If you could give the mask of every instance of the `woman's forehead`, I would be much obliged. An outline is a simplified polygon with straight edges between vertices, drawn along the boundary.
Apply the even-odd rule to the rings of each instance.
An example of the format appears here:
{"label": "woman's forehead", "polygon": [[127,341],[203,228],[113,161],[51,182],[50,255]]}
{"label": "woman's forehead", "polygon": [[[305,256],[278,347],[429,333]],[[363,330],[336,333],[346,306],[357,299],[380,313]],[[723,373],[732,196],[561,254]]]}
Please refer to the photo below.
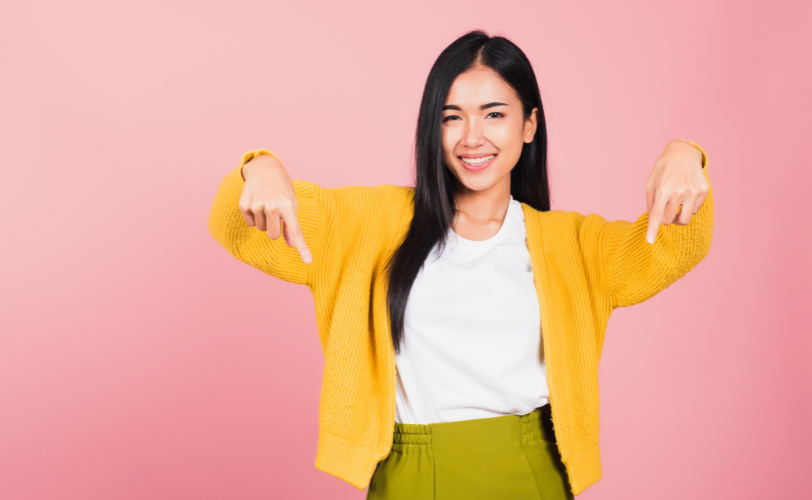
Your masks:
{"label": "woman's forehead", "polygon": [[457,76],[451,87],[446,98],[445,105],[455,105],[461,107],[478,107],[484,104],[496,101],[506,102],[511,101],[519,101],[516,93],[492,68],[480,67],[469,70]]}

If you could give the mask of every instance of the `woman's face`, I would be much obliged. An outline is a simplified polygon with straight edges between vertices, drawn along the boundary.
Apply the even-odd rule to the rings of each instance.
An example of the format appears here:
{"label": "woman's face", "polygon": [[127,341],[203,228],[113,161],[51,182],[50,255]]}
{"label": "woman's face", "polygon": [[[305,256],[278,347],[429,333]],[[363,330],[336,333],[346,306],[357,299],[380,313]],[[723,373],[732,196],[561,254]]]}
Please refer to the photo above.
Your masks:
{"label": "woman's face", "polygon": [[462,184],[470,190],[481,193],[504,190],[510,193],[510,172],[519,160],[524,144],[532,142],[537,126],[537,108],[533,109],[529,119],[525,121],[521,102],[515,91],[490,67],[476,66],[470,70],[459,75],[452,84],[445,102],[442,124],[442,139],[445,163]]}

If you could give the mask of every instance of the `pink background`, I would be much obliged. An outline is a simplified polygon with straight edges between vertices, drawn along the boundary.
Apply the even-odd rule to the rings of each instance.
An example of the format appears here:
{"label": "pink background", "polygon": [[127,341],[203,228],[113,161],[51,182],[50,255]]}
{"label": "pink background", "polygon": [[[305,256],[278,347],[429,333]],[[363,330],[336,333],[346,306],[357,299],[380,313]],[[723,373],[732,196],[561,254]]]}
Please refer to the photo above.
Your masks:
{"label": "pink background", "polygon": [[538,74],[548,122],[554,207],[633,221],[646,210],[643,183],[667,140],[686,137],[707,149],[716,202],[716,227],[711,254],[683,279],[643,305],[617,310],[610,321],[601,369],[603,478],[579,499],[716,499],[799,498],[811,495],[812,323],[810,319],[812,232],[809,228],[812,2],[656,2],[420,1],[388,6],[381,2],[46,2],[5,0],[0,8],[0,188],[0,499],[211,499],[310,498],[363,499],[366,492],[314,468],[322,360],[309,290],[274,279],[230,257],[209,234],[206,221],[217,185],[247,149],[268,148],[278,153],[292,176],[328,186],[411,183],[411,148],[420,96],[429,68],[444,47],[467,30],[481,28],[510,37],[528,54]]}

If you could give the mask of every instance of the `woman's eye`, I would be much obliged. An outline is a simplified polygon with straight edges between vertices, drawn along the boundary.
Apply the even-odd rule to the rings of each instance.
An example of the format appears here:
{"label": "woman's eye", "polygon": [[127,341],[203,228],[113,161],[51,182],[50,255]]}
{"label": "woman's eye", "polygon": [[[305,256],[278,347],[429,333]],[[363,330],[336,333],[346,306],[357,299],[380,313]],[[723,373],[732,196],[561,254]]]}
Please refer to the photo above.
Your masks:
{"label": "woman's eye", "polygon": [[[457,120],[462,119],[457,115],[450,115],[442,119],[442,123],[450,120]],[[502,113],[498,112],[492,112],[487,115],[487,117],[489,117],[500,118],[506,116]]]}

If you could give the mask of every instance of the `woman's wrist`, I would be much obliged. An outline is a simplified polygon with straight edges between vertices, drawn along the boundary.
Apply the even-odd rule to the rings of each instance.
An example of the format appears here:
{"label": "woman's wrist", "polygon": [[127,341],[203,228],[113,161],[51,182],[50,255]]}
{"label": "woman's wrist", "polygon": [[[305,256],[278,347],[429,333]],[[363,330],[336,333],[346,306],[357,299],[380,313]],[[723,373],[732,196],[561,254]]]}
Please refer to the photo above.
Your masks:
{"label": "woman's wrist", "polygon": [[696,163],[702,168],[704,168],[703,162],[704,162],[703,154],[701,150],[689,141],[682,139],[676,139],[669,141],[664,152],[669,151],[676,151],[681,153],[679,154],[685,154],[692,155],[692,157],[696,159]]}
{"label": "woman's wrist", "polygon": [[270,172],[276,169],[280,169],[284,170],[280,160],[274,155],[258,155],[246,162],[242,167],[241,172],[244,180],[248,180],[252,176],[257,175],[257,173],[265,173]]}

